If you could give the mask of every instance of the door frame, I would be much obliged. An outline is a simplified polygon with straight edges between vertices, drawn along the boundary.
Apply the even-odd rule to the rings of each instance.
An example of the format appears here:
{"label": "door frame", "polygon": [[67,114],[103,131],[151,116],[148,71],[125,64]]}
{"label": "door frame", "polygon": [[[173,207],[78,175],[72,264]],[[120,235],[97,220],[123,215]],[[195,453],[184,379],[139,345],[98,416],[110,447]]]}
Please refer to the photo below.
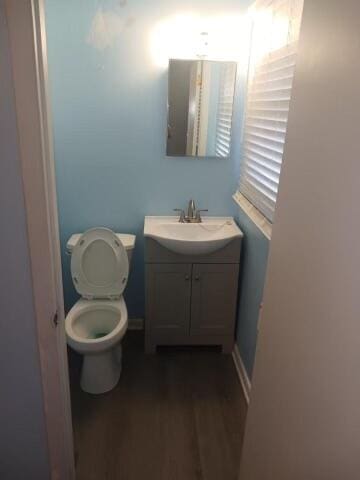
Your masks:
{"label": "door frame", "polygon": [[[50,478],[60,480],[75,480],[74,451],[66,341],[59,231],[53,147],[52,127],[49,98],[44,0],[33,0],[25,1],[4,0],[9,39],[18,130],[18,139],[21,161],[21,172],[23,184],[33,287],[33,292],[45,419],[47,432]],[[44,288],[44,276],[52,285],[48,288]],[[50,337],[57,352],[52,351]],[[57,325],[53,322],[57,318]]]}

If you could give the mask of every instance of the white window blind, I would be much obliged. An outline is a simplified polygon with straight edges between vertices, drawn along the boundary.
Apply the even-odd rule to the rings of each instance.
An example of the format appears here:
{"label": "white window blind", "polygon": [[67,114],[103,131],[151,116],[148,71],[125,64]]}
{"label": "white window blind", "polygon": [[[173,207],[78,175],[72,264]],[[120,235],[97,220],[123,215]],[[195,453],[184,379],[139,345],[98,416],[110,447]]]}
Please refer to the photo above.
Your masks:
{"label": "white window blind", "polygon": [[249,76],[243,139],[243,149],[240,172],[239,190],[264,216],[273,221],[286,134],[287,124],[296,59],[297,43],[299,33],[302,9],[302,0],[262,0],[255,3],[255,9],[249,72]]}
{"label": "white window blind", "polygon": [[234,89],[236,74],[236,63],[224,63],[221,68],[219,90],[218,107],[216,121],[216,129],[215,150],[216,156],[227,157],[230,155],[231,132],[231,125],[233,105]]}

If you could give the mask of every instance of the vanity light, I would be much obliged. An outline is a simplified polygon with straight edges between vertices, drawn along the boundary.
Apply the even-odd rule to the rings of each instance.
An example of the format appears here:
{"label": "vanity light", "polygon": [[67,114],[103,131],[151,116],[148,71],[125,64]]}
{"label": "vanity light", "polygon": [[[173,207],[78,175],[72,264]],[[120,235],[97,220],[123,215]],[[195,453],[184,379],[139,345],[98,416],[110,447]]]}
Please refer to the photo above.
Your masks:
{"label": "vanity light", "polygon": [[216,15],[207,17],[191,14],[182,14],[166,18],[155,25],[150,34],[149,44],[151,56],[155,65],[164,69],[168,66],[169,59],[193,59],[205,57],[210,60],[229,61],[235,61],[246,66],[248,61],[249,44],[251,20],[250,15],[233,13],[233,15]]}
{"label": "vanity light", "polygon": [[200,33],[198,52],[196,55],[199,59],[204,59],[208,56],[209,46],[209,33],[206,31],[204,31]]}

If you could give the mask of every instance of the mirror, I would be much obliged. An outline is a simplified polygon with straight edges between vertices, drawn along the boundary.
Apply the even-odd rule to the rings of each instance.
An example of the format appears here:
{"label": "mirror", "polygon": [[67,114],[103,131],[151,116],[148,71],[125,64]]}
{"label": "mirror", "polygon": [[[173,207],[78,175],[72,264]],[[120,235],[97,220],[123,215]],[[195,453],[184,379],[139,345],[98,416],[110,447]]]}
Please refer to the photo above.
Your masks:
{"label": "mirror", "polygon": [[167,156],[227,157],[230,155],[231,127],[236,74],[236,62],[227,62],[203,60],[179,60],[171,59],[169,63],[168,80],[168,120],[167,143]]}

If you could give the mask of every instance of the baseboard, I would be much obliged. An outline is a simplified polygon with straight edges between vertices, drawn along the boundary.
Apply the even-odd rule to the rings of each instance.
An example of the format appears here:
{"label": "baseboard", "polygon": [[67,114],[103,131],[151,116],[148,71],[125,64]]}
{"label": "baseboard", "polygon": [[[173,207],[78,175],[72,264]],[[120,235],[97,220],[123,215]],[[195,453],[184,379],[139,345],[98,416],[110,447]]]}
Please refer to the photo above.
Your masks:
{"label": "baseboard", "polygon": [[241,358],[241,356],[237,345],[235,343],[235,346],[232,353],[232,357],[238,374],[239,380],[241,384],[246,402],[249,403],[251,387],[251,383],[246,371],[245,367]]}
{"label": "baseboard", "polygon": [[131,330],[143,330],[144,328],[144,319],[140,318],[132,318],[134,319],[129,319],[128,324],[128,329]]}

